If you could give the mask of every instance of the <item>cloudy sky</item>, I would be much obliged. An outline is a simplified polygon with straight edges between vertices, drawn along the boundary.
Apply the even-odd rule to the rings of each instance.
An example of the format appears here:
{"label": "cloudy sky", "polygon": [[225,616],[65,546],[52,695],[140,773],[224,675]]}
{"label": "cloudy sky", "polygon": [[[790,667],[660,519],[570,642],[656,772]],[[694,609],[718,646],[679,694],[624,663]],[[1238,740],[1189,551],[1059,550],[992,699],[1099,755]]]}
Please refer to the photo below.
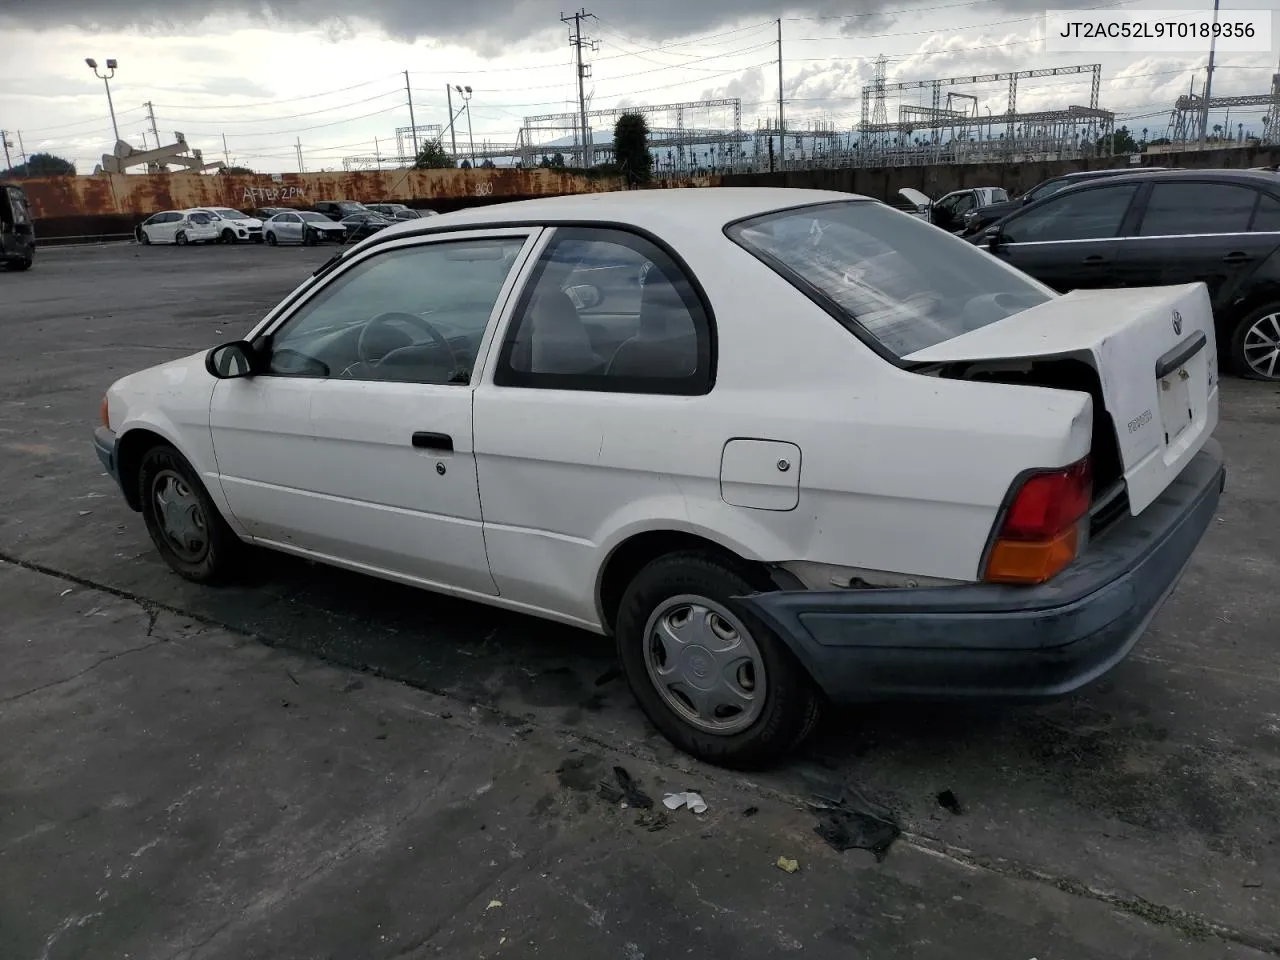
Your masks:
{"label": "cloudy sky", "polygon": [[[199,0],[0,0],[0,126],[28,152],[49,151],[69,158],[86,174],[113,142],[104,87],[84,63],[85,57],[120,60],[111,86],[121,137],[139,148],[154,140],[144,102],[151,101],[162,140],[179,130],[210,159],[228,159],[264,172],[296,170],[299,141],[306,170],[341,169],[343,156],[396,153],[395,128],[409,124],[404,74],[408,69],[417,123],[448,123],[445,89],[450,83],[472,86],[471,125],[476,144],[514,142],[523,117],[576,110],[575,75],[561,8],[540,0],[362,0]],[[777,114],[777,17],[781,17],[787,125],[823,121],[847,130],[860,119],[862,86],[872,81],[876,56],[887,56],[890,82],[1096,62],[1103,64],[1102,102],[1134,130],[1162,135],[1175,97],[1203,79],[1207,50],[1139,55],[1096,53],[1045,53],[1043,5],[1039,0],[818,0],[781,6],[756,0],[600,0],[583,31],[596,42],[586,89],[593,108],[735,97],[741,99],[744,127]],[[1274,33],[1270,53],[1219,53],[1213,91],[1216,96],[1266,92],[1280,48]],[[1021,81],[1017,107],[1021,111],[1088,104],[1088,76]],[[1212,4],[1169,0],[1058,0],[1053,6],[1126,10],[1211,9]],[[957,89],[978,95],[980,112],[1004,112],[1008,86],[998,83]],[[1229,123],[1257,130],[1263,109],[1233,111]],[[1275,0],[1224,0],[1224,9],[1266,9]],[[890,118],[899,105],[924,102],[919,91],[888,98]],[[730,120],[724,111],[706,111],[702,121],[722,126]],[[459,151],[467,150],[466,114],[457,124]]]}

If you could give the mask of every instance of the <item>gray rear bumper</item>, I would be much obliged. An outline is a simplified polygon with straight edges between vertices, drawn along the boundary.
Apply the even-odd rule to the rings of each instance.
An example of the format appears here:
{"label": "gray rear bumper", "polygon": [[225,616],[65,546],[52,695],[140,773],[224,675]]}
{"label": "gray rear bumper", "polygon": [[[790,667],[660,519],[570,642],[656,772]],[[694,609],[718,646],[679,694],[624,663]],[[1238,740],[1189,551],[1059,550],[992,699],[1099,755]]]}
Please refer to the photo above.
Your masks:
{"label": "gray rear bumper", "polygon": [[1121,519],[1090,544],[1084,555],[1049,583],[1033,587],[976,584],[942,588],[775,592],[741,597],[740,601],[785,639],[827,695],[836,702],[910,698],[1032,700],[1066,695],[1100,677],[1127,655],[1174,586],[1211,521],[1226,481],[1221,446],[1211,438],[1168,489],[1139,516]]}

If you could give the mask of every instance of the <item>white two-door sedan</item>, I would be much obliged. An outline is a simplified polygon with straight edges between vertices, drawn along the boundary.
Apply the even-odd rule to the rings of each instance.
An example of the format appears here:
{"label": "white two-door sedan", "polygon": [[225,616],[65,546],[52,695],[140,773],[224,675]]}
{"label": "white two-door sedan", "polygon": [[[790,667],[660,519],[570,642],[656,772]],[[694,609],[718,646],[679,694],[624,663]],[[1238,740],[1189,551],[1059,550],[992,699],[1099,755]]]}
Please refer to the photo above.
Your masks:
{"label": "white two-door sedan", "polygon": [[336,256],[262,319],[243,340],[133,374],[109,387],[94,445],[171,568],[197,583],[232,577],[248,543],[612,635],[630,686],[649,717],[679,747],[717,764],[753,767],[781,758],[810,731],[824,702],[896,698],[1036,699],[1066,694],[1102,675],[1126,655],[1175,584],[1213,515],[1226,476],[1220,447],[1210,438],[1218,417],[1218,381],[1210,305],[1203,285],[1057,294],[961,240],[869,198],[819,191],[726,188],[620,192],[494,205],[391,226]]}

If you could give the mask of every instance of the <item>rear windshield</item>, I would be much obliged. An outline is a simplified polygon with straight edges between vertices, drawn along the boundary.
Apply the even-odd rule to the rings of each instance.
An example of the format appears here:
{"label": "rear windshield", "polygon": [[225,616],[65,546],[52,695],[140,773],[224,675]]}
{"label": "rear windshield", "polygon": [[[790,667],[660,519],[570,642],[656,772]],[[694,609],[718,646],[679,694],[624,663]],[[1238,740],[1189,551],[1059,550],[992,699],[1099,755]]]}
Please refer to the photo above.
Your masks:
{"label": "rear windshield", "polygon": [[731,238],[763,260],[802,291],[812,295],[852,332],[869,335],[898,359],[1048,301],[1054,294],[1047,288],[994,258],[991,254],[923,221],[876,202],[850,201],[810,206],[770,214],[734,225],[728,231]]}

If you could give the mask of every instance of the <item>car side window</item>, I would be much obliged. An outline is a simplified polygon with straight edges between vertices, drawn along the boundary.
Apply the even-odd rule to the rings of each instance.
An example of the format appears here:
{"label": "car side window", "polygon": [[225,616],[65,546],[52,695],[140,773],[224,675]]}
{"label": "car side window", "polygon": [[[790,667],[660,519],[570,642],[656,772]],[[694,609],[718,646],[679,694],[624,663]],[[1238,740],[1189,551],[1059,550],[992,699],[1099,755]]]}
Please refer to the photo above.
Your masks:
{"label": "car side window", "polygon": [[1117,235],[1137,188],[1137,184],[1125,184],[1066,193],[1009,220],[1002,231],[1002,239],[1008,243],[1031,242],[1052,242],[1112,238]]}
{"label": "car side window", "polygon": [[656,243],[627,231],[599,228],[559,228],[539,261],[514,314],[501,351],[495,375],[496,385],[607,392],[701,395],[710,390],[714,380],[713,321],[686,272]]}
{"label": "car side window", "polygon": [[1250,228],[1254,232],[1280,232],[1280,201],[1268,194],[1262,194]]}
{"label": "car side window", "polygon": [[449,240],[382,251],[341,272],[268,338],[268,375],[437,384],[468,384],[479,347],[499,295],[526,238],[512,237]]}
{"label": "car side window", "polygon": [[1139,231],[1141,237],[1200,234],[1241,233],[1247,231],[1259,193],[1251,188],[1232,184],[1182,181],[1157,183],[1153,185]]}
{"label": "car side window", "polygon": [[974,207],[975,202],[972,194],[964,194],[955,201],[953,213],[962,214],[968,211]]}

